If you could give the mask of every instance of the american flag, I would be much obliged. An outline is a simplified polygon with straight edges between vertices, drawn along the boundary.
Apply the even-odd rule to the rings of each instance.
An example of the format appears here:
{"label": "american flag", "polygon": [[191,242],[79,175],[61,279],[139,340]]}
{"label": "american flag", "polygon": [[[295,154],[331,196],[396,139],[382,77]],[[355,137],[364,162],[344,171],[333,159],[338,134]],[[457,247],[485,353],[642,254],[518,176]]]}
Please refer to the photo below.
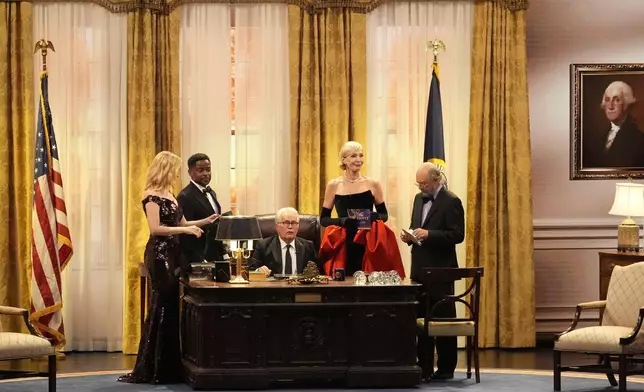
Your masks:
{"label": "american flag", "polygon": [[48,76],[46,71],[40,75],[40,102],[37,119],[32,220],[32,267],[31,290],[31,320],[40,330],[44,336],[54,338],[59,346],[64,344],[65,340],[62,313],[62,294],[61,273],[71,258],[73,251],[70,233],[67,223],[67,215],[63,191],[63,184],[60,169],[58,149],[54,132],[50,107],[48,100]]}

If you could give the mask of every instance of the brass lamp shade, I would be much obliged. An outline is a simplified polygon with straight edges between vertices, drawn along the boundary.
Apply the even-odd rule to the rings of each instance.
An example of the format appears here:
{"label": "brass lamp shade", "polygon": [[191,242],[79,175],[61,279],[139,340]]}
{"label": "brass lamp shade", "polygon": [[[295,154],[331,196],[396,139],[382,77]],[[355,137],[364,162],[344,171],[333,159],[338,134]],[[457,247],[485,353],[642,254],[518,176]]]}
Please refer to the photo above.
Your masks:
{"label": "brass lamp shade", "polygon": [[[221,216],[219,220],[216,238],[217,240],[232,241],[240,241],[257,240],[262,238],[259,223],[256,217],[246,216]],[[250,249],[244,249],[240,245],[238,249],[234,250],[236,262],[236,277],[229,283],[242,284],[247,284],[250,282],[243,277],[243,260],[250,257]]]}
{"label": "brass lamp shade", "polygon": [[618,251],[627,252],[636,251],[640,251],[639,232],[639,225],[630,217],[640,217],[644,216],[644,185],[629,182],[627,183],[617,183],[616,186],[615,200],[609,214],[627,217],[618,225]]}

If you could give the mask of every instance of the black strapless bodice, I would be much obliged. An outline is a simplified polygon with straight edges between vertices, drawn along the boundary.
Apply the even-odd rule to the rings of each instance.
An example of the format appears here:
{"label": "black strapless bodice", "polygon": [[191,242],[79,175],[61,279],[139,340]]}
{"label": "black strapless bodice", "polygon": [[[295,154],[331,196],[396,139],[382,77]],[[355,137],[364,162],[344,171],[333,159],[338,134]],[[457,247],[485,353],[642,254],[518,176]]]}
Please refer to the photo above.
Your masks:
{"label": "black strapless bodice", "polygon": [[[336,194],[334,200],[334,205],[337,213],[340,218],[348,217],[348,209],[366,209],[373,210],[374,202],[374,197],[371,191],[369,190],[360,193],[341,195]],[[362,269],[362,261],[364,254],[364,246],[354,243],[353,240],[358,231],[356,227],[347,226],[346,231],[346,264],[345,271],[347,276],[351,276],[357,271]]]}
{"label": "black strapless bodice", "polygon": [[337,213],[339,217],[348,217],[348,209],[367,209],[372,210],[374,203],[374,197],[371,191],[367,189],[367,191],[359,193],[354,194],[340,195],[336,194],[334,200],[334,205]]}

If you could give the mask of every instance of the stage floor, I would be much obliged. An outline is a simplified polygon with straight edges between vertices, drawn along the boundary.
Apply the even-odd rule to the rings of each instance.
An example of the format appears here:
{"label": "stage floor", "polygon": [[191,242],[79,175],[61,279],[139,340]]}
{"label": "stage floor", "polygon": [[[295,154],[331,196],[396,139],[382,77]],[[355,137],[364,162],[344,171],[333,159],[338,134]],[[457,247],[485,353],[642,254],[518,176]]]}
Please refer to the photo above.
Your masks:
{"label": "stage floor", "polygon": [[[552,348],[536,348],[534,349],[490,349],[480,350],[480,367],[488,369],[518,369],[541,370],[552,370]],[[90,372],[120,370],[132,368],[136,359],[136,355],[125,355],[121,353],[89,352],[72,352],[66,354],[65,360],[58,361],[57,367],[58,373]],[[14,361],[0,362],[0,369],[29,370],[37,370],[33,367],[39,367],[46,370],[47,360],[41,361]],[[569,354],[564,357],[564,362],[584,363],[582,362],[592,363],[596,362],[596,356],[589,356]],[[458,368],[465,368],[465,350],[459,350],[459,357]]]}

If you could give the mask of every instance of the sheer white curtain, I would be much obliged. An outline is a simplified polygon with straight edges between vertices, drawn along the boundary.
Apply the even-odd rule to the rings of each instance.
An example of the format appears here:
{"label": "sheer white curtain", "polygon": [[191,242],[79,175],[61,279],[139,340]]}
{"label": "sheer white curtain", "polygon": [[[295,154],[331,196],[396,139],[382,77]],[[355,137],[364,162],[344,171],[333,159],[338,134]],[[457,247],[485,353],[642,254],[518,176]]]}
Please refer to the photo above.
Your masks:
{"label": "sheer white curtain", "polygon": [[274,212],[289,203],[290,171],[289,65],[288,60],[288,10],[286,4],[242,4],[235,7],[235,43],[234,47],[235,85],[235,149],[237,204],[239,213],[248,215]]}
{"label": "sheer white curtain", "polygon": [[[445,148],[449,186],[465,202],[467,182],[467,153],[469,118],[470,60],[473,17],[473,1],[455,1],[429,3],[399,2],[386,4],[367,15],[368,147],[366,152],[369,174],[382,182],[390,218],[389,224],[397,232],[410,224],[413,196],[419,191],[414,185],[416,169],[422,164],[427,103],[433,58],[431,52],[425,53],[425,44],[435,38],[442,40],[447,50],[439,54],[440,75],[444,128]],[[410,265],[410,255],[407,245],[399,244],[407,273]],[[459,245],[457,249],[460,264],[465,263],[464,245]]]}
{"label": "sheer white curtain", "polygon": [[[230,4],[188,4],[181,7],[180,46],[180,88],[182,135],[182,157],[185,163],[191,154],[201,152],[210,156],[212,167],[212,185],[224,212],[230,208],[231,196],[231,30]],[[184,185],[188,183],[187,165],[184,165]]]}
{"label": "sheer white curtain", "polygon": [[[74,255],[63,275],[63,312],[67,342],[65,350],[94,351],[121,351],[123,301],[124,209],[126,154],[126,18],[126,14],[113,14],[98,5],[75,3],[45,4],[35,3],[34,8],[34,36],[52,41],[56,51],[48,54],[49,95],[54,127],[58,141],[69,223],[74,249]],[[34,56],[37,90],[39,82],[38,74],[41,69],[41,56]]]}

